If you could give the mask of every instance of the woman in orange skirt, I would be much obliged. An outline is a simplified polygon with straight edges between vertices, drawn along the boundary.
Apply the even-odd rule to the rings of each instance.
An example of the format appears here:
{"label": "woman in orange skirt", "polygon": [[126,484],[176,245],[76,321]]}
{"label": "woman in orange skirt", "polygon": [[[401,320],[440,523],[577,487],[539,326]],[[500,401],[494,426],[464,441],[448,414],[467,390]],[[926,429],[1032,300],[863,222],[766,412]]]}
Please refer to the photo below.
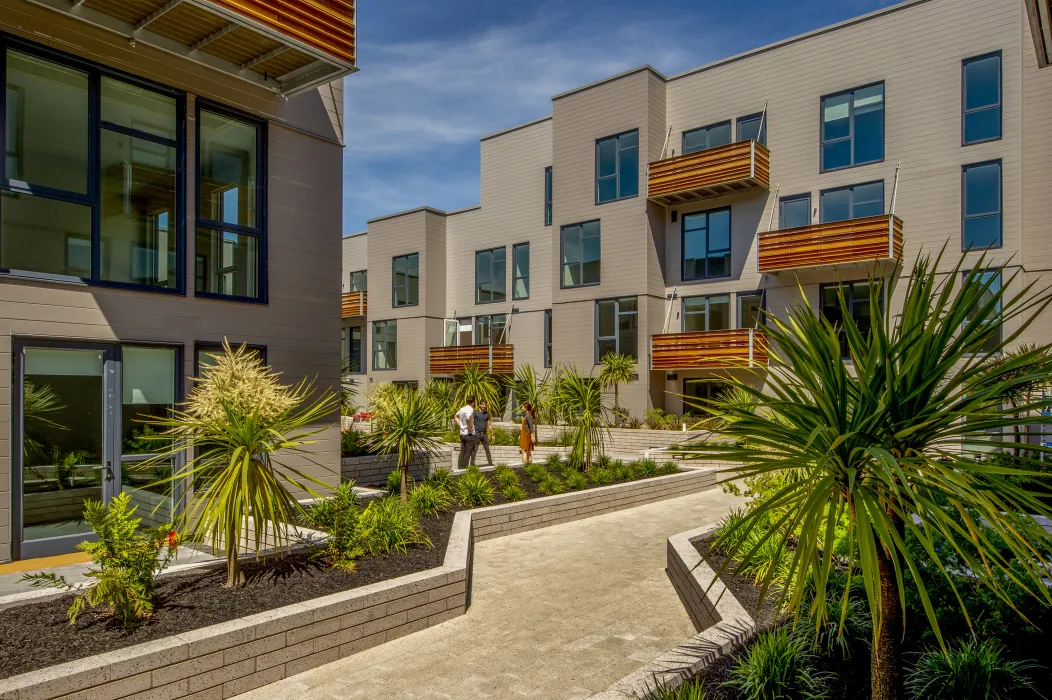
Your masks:
{"label": "woman in orange skirt", "polygon": [[536,420],[533,407],[528,401],[522,405],[523,414],[520,431],[519,444],[523,465],[531,462],[533,449],[536,443]]}

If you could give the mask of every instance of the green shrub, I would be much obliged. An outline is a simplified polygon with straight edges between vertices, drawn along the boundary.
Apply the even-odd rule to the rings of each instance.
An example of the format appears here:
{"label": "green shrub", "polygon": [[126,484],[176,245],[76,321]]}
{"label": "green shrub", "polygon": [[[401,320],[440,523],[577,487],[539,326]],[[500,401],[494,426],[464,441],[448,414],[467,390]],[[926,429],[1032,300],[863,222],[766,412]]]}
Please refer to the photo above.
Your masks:
{"label": "green shrub", "polygon": [[564,492],[566,488],[565,484],[557,477],[551,474],[545,474],[547,475],[538,482],[538,488],[544,495],[555,495]]}
{"label": "green shrub", "polygon": [[593,467],[609,467],[612,462],[611,458],[607,454],[602,454],[593,461]]}
{"label": "green shrub", "polygon": [[644,700],[705,700],[706,697],[705,686],[703,682],[691,681],[686,682],[674,688],[670,688],[660,685],[656,680],[652,688],[648,688],[647,693]]}
{"label": "green shrub", "polygon": [[599,467],[592,470],[590,477],[592,482],[599,486],[611,484],[615,479],[615,475],[612,469],[608,468]]}
{"label": "green shrub", "polygon": [[340,483],[329,498],[317,501],[307,511],[308,524],[319,529],[330,530],[334,525],[338,511],[352,508],[357,509],[359,504],[357,496],[354,491],[356,485],[354,480],[348,480]]}
{"label": "green shrub", "polygon": [[501,427],[494,426],[493,431],[493,435],[491,439],[491,445],[496,446],[518,446],[519,443],[520,429],[505,429]]}
{"label": "green shrub", "polygon": [[396,551],[404,554],[409,546],[416,545],[431,546],[431,541],[419,525],[416,514],[408,504],[402,504],[399,498],[389,495],[370,502],[359,517],[359,541],[364,552],[375,555]]}
{"label": "green shrub", "polygon": [[519,501],[527,499],[527,494],[517,483],[503,488],[502,491],[502,496],[508,501]]}
{"label": "green shrub", "polygon": [[452,472],[448,469],[440,467],[427,476],[424,482],[432,486],[449,491],[453,481]]}
{"label": "green shrub", "polygon": [[476,464],[469,464],[465,471],[468,473],[481,473],[481,467]]}
{"label": "green shrub", "polygon": [[655,461],[648,459],[644,459],[637,461],[634,465],[634,470],[640,477],[647,478],[655,476],[657,473],[658,468]]}
{"label": "green shrub", "polygon": [[548,468],[552,470],[561,470],[563,462],[560,455],[554,453],[548,455],[546,459],[545,463]]}
{"label": "green shrub", "polygon": [[653,408],[645,411],[644,416],[644,423],[648,429],[657,430],[675,430],[679,428],[681,421],[680,417],[674,414],[668,413],[659,408]]}
{"label": "green shrub", "polygon": [[341,457],[357,457],[371,454],[370,450],[371,446],[368,440],[368,436],[364,433],[354,430],[348,430],[341,433]]}
{"label": "green shrub", "polygon": [[570,490],[579,490],[587,488],[589,484],[588,479],[582,472],[574,470],[566,474],[564,478],[566,485]]}
{"label": "green shrub", "polygon": [[327,532],[324,548],[318,553],[328,558],[333,567],[350,572],[355,568],[355,560],[364,554],[359,539],[359,526],[360,514],[357,496],[354,492],[354,480],[349,480],[341,483],[330,497],[315,504],[308,512],[310,524]]}
{"label": "green shrub", "polygon": [[[115,497],[109,505],[90,500],[84,501],[84,518],[98,537],[98,541],[80,543],[77,548],[90,555],[94,566],[85,573],[97,582],[76,596],[67,612],[70,623],[75,624],[80,613],[89,607],[104,606],[112,608],[114,615],[126,630],[136,626],[152,614],[156,575],[165,569],[178,550],[179,536],[168,527],[140,528],[141,519],[133,517],[137,507],[130,505],[130,492],[123,492]],[[72,591],[75,587],[63,577],[52,573],[25,574],[22,579],[34,586],[51,587]]]}
{"label": "green shrub", "polygon": [[[400,495],[401,489],[401,472],[399,468],[395,468],[388,475],[385,482],[385,489],[389,494]],[[411,491],[412,488],[413,480],[410,476],[407,480],[407,485]]]}
{"label": "green shrub", "polygon": [[1036,689],[1028,673],[1039,668],[1036,663],[1029,661],[1008,660],[1003,658],[1004,646],[993,640],[978,641],[970,639],[956,645],[952,645],[946,654],[937,649],[924,652],[906,678],[905,683],[908,694],[912,697],[927,700],[1004,700],[1019,697],[1019,691],[1032,691]]}
{"label": "green shrub", "polygon": [[417,486],[409,492],[408,502],[414,512],[421,516],[433,516],[448,510],[453,505],[453,499],[448,490],[425,482]]}
{"label": "green shrub", "polygon": [[814,665],[815,658],[809,650],[810,642],[802,635],[796,635],[784,626],[771,631],[761,632],[739,657],[726,685],[737,689],[743,700],[816,700],[826,697],[828,675],[818,672]]}
{"label": "green shrub", "polygon": [[459,502],[463,507],[474,508],[492,505],[494,498],[494,486],[482,472],[476,469],[474,472],[470,470],[454,482],[454,491]]}
{"label": "green shrub", "polygon": [[[865,596],[864,586],[857,576],[852,581],[853,587],[848,596],[846,615],[843,609],[843,597],[847,579],[846,573],[835,571],[830,574],[825,597],[825,623],[816,630],[810,626],[813,636],[813,647],[825,657],[846,660],[858,654],[861,658],[872,640],[872,619]],[[810,609],[815,600],[815,589],[812,577],[808,577],[801,605],[802,609]]]}
{"label": "green shrub", "polygon": [[635,474],[633,466],[625,463],[621,460],[615,460],[610,467],[612,473],[617,481],[629,481],[635,479]]}
{"label": "green shrub", "polygon": [[675,474],[679,472],[679,468],[675,462],[669,461],[664,463],[658,468],[657,473],[659,475],[670,475]]}
{"label": "green shrub", "polygon": [[[747,535],[746,530],[741,525],[746,519],[746,510],[742,508],[735,508],[726,516],[718,522],[710,545],[714,551],[725,554],[739,553],[739,549]],[[752,528],[755,530],[760,528]]]}
{"label": "green shrub", "polygon": [[503,466],[503,468],[499,467],[494,471],[494,476],[497,483],[501,489],[505,489],[511,486],[515,486],[519,485],[519,478],[517,473],[507,466]]}
{"label": "green shrub", "polygon": [[534,463],[527,463],[523,468],[523,470],[532,481],[537,482],[542,480],[548,473],[544,466]]}

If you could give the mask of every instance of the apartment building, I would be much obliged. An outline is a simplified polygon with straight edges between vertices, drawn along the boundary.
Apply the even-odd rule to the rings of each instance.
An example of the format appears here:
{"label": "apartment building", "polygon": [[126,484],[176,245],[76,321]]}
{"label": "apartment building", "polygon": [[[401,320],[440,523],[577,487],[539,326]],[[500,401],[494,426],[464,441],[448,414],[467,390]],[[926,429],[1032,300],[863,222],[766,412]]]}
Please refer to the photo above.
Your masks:
{"label": "apartment building", "polygon": [[[620,390],[621,400],[637,417],[651,406],[682,413],[684,396],[708,397],[721,390],[720,379],[750,367],[761,382],[768,357],[759,311],[777,315],[802,298],[833,319],[846,312],[866,324],[869,279],[886,275],[900,255],[908,266],[922,252],[945,250],[944,273],[962,253],[1023,272],[1017,285],[1047,276],[1052,260],[1048,221],[1052,212],[1052,70],[1041,70],[1049,58],[1048,0],[913,0],[667,78],[648,65],[552,97],[552,115],[481,139],[481,205],[457,212],[418,209],[369,220],[367,232],[344,239],[344,350],[365,382],[417,381],[450,374],[468,362],[480,362],[504,374],[514,365],[574,365],[589,372],[608,350],[636,357],[639,380]],[[1052,342],[1049,322],[1042,322],[1025,340]],[[850,309],[841,310],[835,290],[843,284]]]}
{"label": "apartment building", "polygon": [[[130,489],[143,517],[164,521],[180,503],[150,485],[166,472],[135,470],[157,445],[143,439],[143,418],[162,415],[182,398],[224,340],[249,346],[289,382],[309,376],[322,388],[337,389],[337,253],[342,185],[342,78],[355,69],[354,0],[79,0],[0,0],[0,71],[7,85],[0,99],[0,345],[0,561],[69,552],[91,532],[81,516],[85,499],[105,500]],[[330,484],[339,480],[338,428],[333,414],[303,468]]]}

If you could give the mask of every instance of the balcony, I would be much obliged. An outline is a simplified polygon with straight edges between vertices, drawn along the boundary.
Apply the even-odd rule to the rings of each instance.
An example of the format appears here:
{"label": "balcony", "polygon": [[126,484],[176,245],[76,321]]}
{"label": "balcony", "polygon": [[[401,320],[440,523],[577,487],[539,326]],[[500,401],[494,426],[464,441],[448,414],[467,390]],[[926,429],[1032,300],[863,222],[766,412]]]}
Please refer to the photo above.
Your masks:
{"label": "balcony", "polygon": [[758,270],[762,273],[776,273],[781,271],[829,265],[878,262],[896,259],[901,255],[903,242],[902,221],[893,215],[881,215],[856,219],[760,233],[758,243]]}
{"label": "balcony", "polygon": [[361,292],[350,292],[342,294],[342,318],[367,317],[367,292],[363,291]]}
{"label": "balcony", "polygon": [[35,4],[50,8],[120,35],[133,44],[141,43],[257,84],[289,97],[337,79],[356,70],[355,0],[28,0]]}
{"label": "balcony", "polygon": [[748,140],[654,162],[649,165],[648,199],[664,206],[673,206],[744,191],[769,188],[769,150],[754,140]]}
{"label": "balcony", "polygon": [[733,329],[712,331],[660,334],[651,336],[651,370],[752,368],[767,366],[768,362],[766,335],[761,331],[752,329]]}
{"label": "balcony", "polygon": [[436,375],[450,375],[460,373],[468,366],[476,364],[494,374],[505,374],[509,375],[514,373],[514,363],[513,344],[497,344],[495,345],[470,345],[435,347],[430,348],[429,369],[430,373]]}

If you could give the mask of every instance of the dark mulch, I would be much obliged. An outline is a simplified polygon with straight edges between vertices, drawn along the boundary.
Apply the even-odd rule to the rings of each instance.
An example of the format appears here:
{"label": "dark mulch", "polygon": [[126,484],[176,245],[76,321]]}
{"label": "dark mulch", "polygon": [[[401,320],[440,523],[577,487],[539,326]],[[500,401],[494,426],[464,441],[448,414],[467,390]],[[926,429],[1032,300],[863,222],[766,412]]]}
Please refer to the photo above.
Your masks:
{"label": "dark mulch", "polygon": [[432,548],[410,548],[407,553],[361,558],[354,573],[344,573],[304,554],[294,554],[279,560],[247,563],[243,567],[248,582],[244,587],[231,590],[222,587],[225,581],[225,568],[221,566],[164,575],[158,579],[156,607],[150,621],[127,633],[112,619],[89,611],[82,614],[75,626],[69,624],[65,614],[72,596],[0,610],[0,679],[29,671],[177,634],[210,625],[441,566],[443,562],[454,515],[449,513],[422,519],[421,524],[434,544]]}

